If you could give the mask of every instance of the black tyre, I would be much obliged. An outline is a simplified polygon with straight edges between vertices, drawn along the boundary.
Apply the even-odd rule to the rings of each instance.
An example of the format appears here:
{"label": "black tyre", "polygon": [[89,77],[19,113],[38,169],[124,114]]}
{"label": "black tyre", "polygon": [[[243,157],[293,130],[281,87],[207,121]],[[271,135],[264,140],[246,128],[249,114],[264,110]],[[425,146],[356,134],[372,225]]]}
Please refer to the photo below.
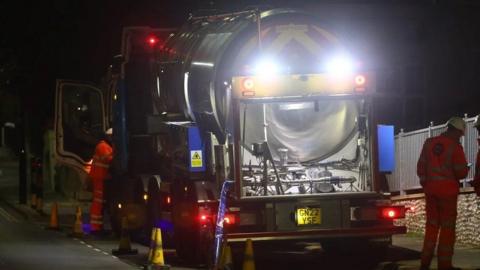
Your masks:
{"label": "black tyre", "polygon": [[110,213],[112,213],[110,216],[110,222],[112,231],[115,235],[120,236],[121,234],[121,220],[117,206],[118,205],[113,205],[108,208],[113,209]]}
{"label": "black tyre", "polygon": [[205,265],[209,270],[212,265],[213,267],[214,247],[214,230],[212,225],[208,225],[206,226],[194,231],[190,230],[186,230],[178,231],[175,234],[176,238],[175,245],[178,255],[182,260],[188,264],[193,265]]}

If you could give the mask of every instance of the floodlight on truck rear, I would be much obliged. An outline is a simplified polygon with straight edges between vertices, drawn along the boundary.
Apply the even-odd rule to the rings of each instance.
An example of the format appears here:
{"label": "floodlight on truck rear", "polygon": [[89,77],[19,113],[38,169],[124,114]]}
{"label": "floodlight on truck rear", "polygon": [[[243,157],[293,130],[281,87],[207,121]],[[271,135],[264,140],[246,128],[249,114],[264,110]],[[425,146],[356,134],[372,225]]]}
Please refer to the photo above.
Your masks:
{"label": "floodlight on truck rear", "polygon": [[357,94],[372,90],[372,83],[369,78],[369,73],[354,74],[354,73],[340,76],[330,73],[320,73],[318,74],[276,74],[275,76],[267,78],[263,76],[252,75],[250,76],[240,76],[232,78],[232,87],[234,96],[241,99],[250,98],[263,98],[286,97],[310,96],[314,95],[319,96],[327,96],[350,95]]}
{"label": "floodlight on truck rear", "polygon": [[255,65],[253,69],[254,75],[262,77],[266,79],[271,78],[280,72],[280,66],[275,60],[268,58],[263,58],[265,59],[260,59]]}
{"label": "floodlight on truck rear", "polygon": [[351,74],[356,68],[355,61],[348,56],[346,55],[339,55],[335,57],[326,62],[326,70],[330,73],[337,75]]}

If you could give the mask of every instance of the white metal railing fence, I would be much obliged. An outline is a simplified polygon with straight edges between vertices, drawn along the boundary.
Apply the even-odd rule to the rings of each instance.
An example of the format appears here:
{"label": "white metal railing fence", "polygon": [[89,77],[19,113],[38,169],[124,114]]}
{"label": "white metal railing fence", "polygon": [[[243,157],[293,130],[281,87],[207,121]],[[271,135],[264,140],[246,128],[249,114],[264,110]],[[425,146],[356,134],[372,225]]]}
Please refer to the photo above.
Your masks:
{"label": "white metal railing fence", "polygon": [[[416,174],[416,165],[424,142],[427,138],[439,135],[446,130],[446,124],[434,126],[432,121],[429,127],[422,129],[409,132],[403,132],[403,128],[395,137],[395,169],[391,174],[387,175],[387,179],[389,186],[390,192],[399,192],[403,194],[410,190],[416,190],[421,188],[418,177]],[[467,158],[467,162],[475,164],[475,160],[478,149],[477,139],[478,135],[477,130],[473,127],[474,117],[468,118],[466,114],[464,118],[467,124],[465,134],[461,141]],[[473,179],[474,170],[472,166],[468,176],[462,182],[463,187],[468,186],[467,182]]]}

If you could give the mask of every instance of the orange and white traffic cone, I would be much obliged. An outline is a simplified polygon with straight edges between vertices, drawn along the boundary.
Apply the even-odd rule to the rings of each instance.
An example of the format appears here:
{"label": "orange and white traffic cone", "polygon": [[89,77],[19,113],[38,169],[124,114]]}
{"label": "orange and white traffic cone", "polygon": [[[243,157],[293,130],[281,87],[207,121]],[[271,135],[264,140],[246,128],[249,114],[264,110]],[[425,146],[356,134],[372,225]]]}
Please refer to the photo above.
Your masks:
{"label": "orange and white traffic cone", "polygon": [[115,250],[112,250],[112,254],[116,256],[125,255],[129,255],[138,254],[138,250],[136,249],[132,249],[130,239],[128,225],[128,221],[127,217],[123,217],[122,220],[121,227],[121,236],[119,244],[119,248]]}
{"label": "orange and white traffic cone", "polygon": [[52,205],[51,210],[50,223],[47,229],[52,230],[60,230],[59,224],[58,221],[58,205],[55,201]]}
{"label": "orange and white traffic cone", "polygon": [[245,247],[244,259],[243,264],[242,270],[255,270],[255,267],[253,249],[252,241],[251,239],[247,239]]}
{"label": "orange and white traffic cone", "polygon": [[70,236],[75,237],[83,237],[84,235],[82,219],[82,211],[80,206],[77,206],[76,212],[76,216],[75,221],[73,227],[73,231],[70,235]]}
{"label": "orange and white traffic cone", "polygon": [[166,265],[164,259],[161,230],[160,228],[153,228],[152,232],[152,236],[148,260],[148,264],[146,265],[144,269],[149,270],[163,270],[170,269],[170,266]]}

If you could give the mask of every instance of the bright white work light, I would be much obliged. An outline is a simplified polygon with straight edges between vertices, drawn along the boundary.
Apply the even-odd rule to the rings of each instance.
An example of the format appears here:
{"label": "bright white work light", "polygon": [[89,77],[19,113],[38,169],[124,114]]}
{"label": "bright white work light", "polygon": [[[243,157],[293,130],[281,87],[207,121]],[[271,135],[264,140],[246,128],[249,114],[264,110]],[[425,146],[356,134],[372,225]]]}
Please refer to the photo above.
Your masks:
{"label": "bright white work light", "polygon": [[331,60],[327,62],[326,67],[327,72],[340,75],[352,73],[355,69],[355,64],[353,60],[347,56],[342,55],[331,59]]}
{"label": "bright white work light", "polygon": [[260,59],[255,65],[253,70],[256,75],[268,77],[272,75],[278,74],[280,70],[278,63],[277,63],[271,59]]}

